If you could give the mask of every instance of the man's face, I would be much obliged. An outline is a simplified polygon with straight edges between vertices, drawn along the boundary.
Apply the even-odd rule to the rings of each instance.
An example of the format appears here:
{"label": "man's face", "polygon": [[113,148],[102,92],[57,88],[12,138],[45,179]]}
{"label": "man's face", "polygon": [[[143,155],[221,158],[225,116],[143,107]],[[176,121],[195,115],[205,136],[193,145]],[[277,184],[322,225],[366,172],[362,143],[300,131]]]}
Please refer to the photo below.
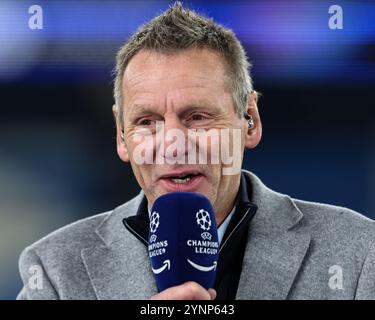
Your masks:
{"label": "man's face", "polygon": [[[232,175],[222,175],[222,163],[212,164],[210,160],[210,139],[207,147],[207,163],[185,164],[174,163],[169,165],[165,160],[163,164],[155,164],[155,153],[161,152],[160,156],[166,160],[167,156],[162,150],[156,141],[156,123],[163,123],[165,132],[171,129],[178,129],[185,134],[186,160],[189,149],[188,129],[201,129],[206,130],[217,129],[220,134],[224,128],[241,130],[240,147],[241,152],[239,156],[242,164],[243,151],[246,141],[247,125],[245,119],[240,119],[235,110],[231,94],[226,83],[226,73],[221,57],[208,49],[191,49],[175,54],[164,54],[148,51],[142,51],[133,57],[126,69],[123,77],[124,141],[120,143],[118,134],[118,152],[122,160],[131,162],[133,171],[138,182],[145,193],[150,207],[158,197],[169,192],[179,191],[198,192],[206,196],[212,202],[219,224],[232,207],[239,185],[239,173]],[[141,142],[134,137],[145,129],[152,134],[155,142],[149,146],[153,151],[154,160],[152,164],[140,164],[135,158],[136,148]],[[165,151],[172,142],[162,138]],[[233,144],[233,135],[229,135],[229,145]],[[194,148],[201,148],[197,143]]]}

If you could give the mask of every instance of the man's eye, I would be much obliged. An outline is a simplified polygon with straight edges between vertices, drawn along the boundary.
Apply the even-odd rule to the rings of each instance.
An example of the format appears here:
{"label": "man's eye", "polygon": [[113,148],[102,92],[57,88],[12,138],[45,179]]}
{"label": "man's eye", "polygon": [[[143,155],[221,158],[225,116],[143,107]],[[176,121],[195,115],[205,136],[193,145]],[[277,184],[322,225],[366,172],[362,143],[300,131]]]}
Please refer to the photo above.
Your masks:
{"label": "man's eye", "polygon": [[204,115],[198,114],[193,115],[191,116],[191,120],[196,121],[203,120],[205,119]]}
{"label": "man's eye", "polygon": [[150,119],[141,119],[138,123],[138,125],[147,126],[152,125],[152,120]]}

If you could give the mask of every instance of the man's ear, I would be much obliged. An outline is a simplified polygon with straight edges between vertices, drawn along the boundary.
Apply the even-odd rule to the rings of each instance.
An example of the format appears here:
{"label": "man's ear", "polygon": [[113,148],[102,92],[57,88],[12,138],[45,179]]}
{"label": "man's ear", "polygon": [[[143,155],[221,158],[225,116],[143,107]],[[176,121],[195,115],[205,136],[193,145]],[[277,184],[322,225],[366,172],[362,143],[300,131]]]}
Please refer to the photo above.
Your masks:
{"label": "man's ear", "polygon": [[123,123],[122,119],[119,119],[119,115],[118,110],[116,105],[113,105],[112,111],[115,119],[116,127],[116,136],[117,152],[121,160],[125,162],[129,162],[130,158],[129,155],[125,141],[125,134],[123,128]]}
{"label": "man's ear", "polygon": [[[243,121],[244,121],[243,128],[245,131],[245,147],[252,149],[256,147],[259,143],[261,139],[262,135],[262,126],[258,109],[257,105],[258,97],[258,93],[254,90],[250,95],[248,101],[246,113],[250,118],[250,120],[244,118]],[[253,120],[253,126],[249,128],[249,121]]]}

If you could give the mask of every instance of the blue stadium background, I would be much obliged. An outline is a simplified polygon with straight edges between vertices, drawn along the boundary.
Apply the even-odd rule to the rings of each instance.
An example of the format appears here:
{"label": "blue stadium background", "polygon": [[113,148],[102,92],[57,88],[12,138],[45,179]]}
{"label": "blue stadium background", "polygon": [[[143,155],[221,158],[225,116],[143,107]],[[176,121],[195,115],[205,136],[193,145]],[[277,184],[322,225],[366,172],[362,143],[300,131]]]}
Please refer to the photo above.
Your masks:
{"label": "blue stadium background", "polygon": [[[168,7],[171,1],[14,1],[0,0],[0,299],[14,299],[21,286],[17,268],[18,255],[24,247],[65,224],[115,207],[135,195],[139,189],[128,165],[123,164],[116,155],[114,123],[112,117],[112,71],[116,51],[137,27]],[[235,31],[246,48],[253,65],[255,88],[263,94],[259,106],[264,128],[263,140],[255,150],[246,153],[244,166],[259,175],[269,187],[298,198],[349,207],[375,219],[375,102],[375,3],[368,1],[284,1],[189,1],[185,3]],[[328,7],[333,4],[341,5],[344,15],[343,30],[330,30]],[[43,30],[30,30],[28,7],[38,3],[43,9]]]}

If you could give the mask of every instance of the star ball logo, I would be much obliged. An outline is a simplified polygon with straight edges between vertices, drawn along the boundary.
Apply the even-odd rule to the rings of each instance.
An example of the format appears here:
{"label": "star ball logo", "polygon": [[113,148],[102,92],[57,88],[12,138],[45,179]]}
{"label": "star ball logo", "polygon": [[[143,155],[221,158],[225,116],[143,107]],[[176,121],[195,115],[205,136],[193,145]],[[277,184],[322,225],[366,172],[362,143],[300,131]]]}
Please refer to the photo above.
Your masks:
{"label": "star ball logo", "polygon": [[209,213],[205,210],[204,209],[200,209],[196,214],[196,219],[197,223],[200,227],[202,229],[205,231],[209,231],[211,226],[211,221]]}
{"label": "star ball logo", "polygon": [[154,211],[151,216],[150,219],[150,229],[151,233],[155,233],[158,227],[159,227],[160,221],[160,216],[158,212]]}
{"label": "star ball logo", "polygon": [[196,214],[196,218],[197,224],[200,228],[204,230],[205,232],[202,233],[201,236],[203,240],[211,240],[212,236],[208,231],[210,230],[211,226],[211,221],[209,213],[205,210],[204,209],[200,209]]}

